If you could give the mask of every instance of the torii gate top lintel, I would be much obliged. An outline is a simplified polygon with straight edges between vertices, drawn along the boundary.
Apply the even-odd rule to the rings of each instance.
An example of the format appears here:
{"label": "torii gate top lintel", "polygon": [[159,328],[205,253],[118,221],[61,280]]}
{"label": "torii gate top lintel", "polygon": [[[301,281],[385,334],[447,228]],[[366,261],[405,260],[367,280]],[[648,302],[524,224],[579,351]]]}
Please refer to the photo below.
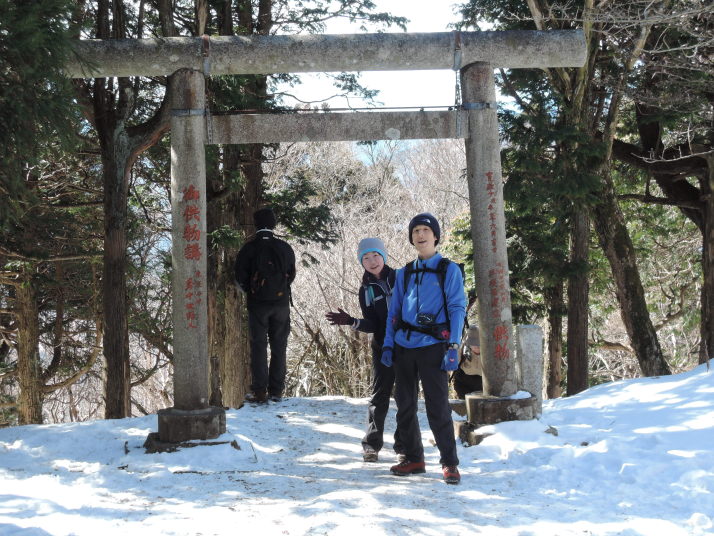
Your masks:
{"label": "torii gate top lintel", "polygon": [[415,33],[379,33],[323,35],[225,36],[179,37],[141,39],[79,40],[76,45],[77,58],[65,65],[65,72],[72,78],[141,76],[165,76],[183,68],[194,69],[208,75],[356,71],[458,69],[474,62],[486,62],[497,68],[582,67],[586,58],[586,45],[583,32],[578,30],[529,31],[508,31]]}

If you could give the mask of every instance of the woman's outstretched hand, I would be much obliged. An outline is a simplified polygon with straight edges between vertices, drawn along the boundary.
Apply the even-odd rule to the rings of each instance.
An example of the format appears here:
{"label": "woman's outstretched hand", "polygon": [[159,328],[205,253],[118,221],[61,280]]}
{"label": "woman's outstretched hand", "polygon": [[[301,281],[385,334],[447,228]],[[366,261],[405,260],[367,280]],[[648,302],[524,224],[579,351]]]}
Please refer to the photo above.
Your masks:
{"label": "woman's outstretched hand", "polygon": [[352,325],[355,319],[348,314],[344,311],[338,307],[338,312],[330,312],[326,313],[326,318],[330,323],[332,325]]}

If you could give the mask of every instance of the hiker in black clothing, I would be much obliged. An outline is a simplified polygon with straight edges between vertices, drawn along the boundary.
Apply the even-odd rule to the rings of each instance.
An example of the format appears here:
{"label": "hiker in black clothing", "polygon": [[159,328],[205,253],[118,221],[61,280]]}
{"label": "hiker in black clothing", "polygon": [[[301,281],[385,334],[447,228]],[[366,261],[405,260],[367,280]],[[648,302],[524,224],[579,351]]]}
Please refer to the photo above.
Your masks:
{"label": "hiker in black clothing", "polygon": [[[395,377],[393,368],[384,366],[380,361],[386,326],[389,305],[394,284],[395,271],[386,264],[386,248],[379,238],[364,238],[358,245],[357,258],[365,270],[359,292],[359,301],[363,318],[355,319],[341,309],[336,312],[326,312],[326,317],[332,325],[347,325],[356,330],[373,334],[371,343],[373,380],[371,397],[369,405],[368,426],[366,433],[362,440],[363,458],[365,462],[378,462],[378,453],[383,446],[384,423],[388,410]],[[394,449],[398,456],[403,454],[398,428],[394,435]]]}
{"label": "hiker in black clothing", "polygon": [[[290,287],[296,275],[294,251],[288,243],[275,237],[273,231],[276,225],[276,218],[271,208],[264,208],[255,212],[253,217],[256,228],[256,235],[240,249],[235,264],[235,275],[238,285],[247,294],[247,302],[251,356],[251,369],[252,375],[251,392],[246,397],[247,401],[263,403],[269,399],[279,401],[283,394],[286,371],[286,350],[290,327]],[[268,367],[267,344],[270,343],[271,357]]]}

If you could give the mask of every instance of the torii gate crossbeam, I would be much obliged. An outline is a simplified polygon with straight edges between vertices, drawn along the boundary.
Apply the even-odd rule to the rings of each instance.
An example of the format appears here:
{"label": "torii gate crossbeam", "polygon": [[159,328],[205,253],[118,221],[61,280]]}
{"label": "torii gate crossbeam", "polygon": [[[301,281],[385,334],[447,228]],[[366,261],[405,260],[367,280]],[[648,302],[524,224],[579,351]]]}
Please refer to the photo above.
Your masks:
{"label": "torii gate crossbeam", "polygon": [[579,30],[563,30],[543,31],[514,30],[508,31],[416,33],[380,33],[321,35],[231,36],[176,37],[146,39],[80,40],[76,47],[76,58],[65,65],[64,72],[71,78],[139,76],[167,76],[184,67],[208,75],[357,71],[458,69],[462,66],[477,62],[487,62],[495,68],[535,68],[583,66],[587,52],[583,32]]}
{"label": "torii gate crossbeam", "polygon": [[355,141],[423,139],[467,138],[468,112],[462,110],[437,111],[383,112],[378,111],[359,113],[355,112],[339,113],[330,112],[273,114],[268,113],[219,115],[212,116],[208,127],[211,143],[218,144],[278,143],[285,142]]}

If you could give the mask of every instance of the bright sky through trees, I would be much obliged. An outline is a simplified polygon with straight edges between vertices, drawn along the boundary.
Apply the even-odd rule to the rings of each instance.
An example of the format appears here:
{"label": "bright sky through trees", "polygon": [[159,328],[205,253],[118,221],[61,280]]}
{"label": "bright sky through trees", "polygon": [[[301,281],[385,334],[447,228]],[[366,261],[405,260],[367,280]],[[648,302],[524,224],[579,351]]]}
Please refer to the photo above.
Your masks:
{"label": "bright sky through trees", "polygon": [[[367,88],[381,90],[376,99],[377,106],[392,107],[453,106],[455,99],[455,73],[449,70],[437,71],[408,71],[362,72],[359,81]],[[407,25],[407,32],[440,32],[451,31],[448,25],[456,21],[458,16],[453,13],[455,4],[453,0],[376,0],[377,11],[389,11],[392,15],[407,17],[410,21]],[[295,88],[282,89],[304,101],[313,101],[325,99],[340,93],[323,74],[306,74],[301,76],[304,84]],[[360,33],[359,24],[343,20],[328,23],[327,34]],[[334,98],[328,101],[330,108],[365,107],[364,101],[357,98]],[[287,104],[300,104],[295,100],[286,98]],[[402,33],[397,27],[387,30],[393,33]]]}

